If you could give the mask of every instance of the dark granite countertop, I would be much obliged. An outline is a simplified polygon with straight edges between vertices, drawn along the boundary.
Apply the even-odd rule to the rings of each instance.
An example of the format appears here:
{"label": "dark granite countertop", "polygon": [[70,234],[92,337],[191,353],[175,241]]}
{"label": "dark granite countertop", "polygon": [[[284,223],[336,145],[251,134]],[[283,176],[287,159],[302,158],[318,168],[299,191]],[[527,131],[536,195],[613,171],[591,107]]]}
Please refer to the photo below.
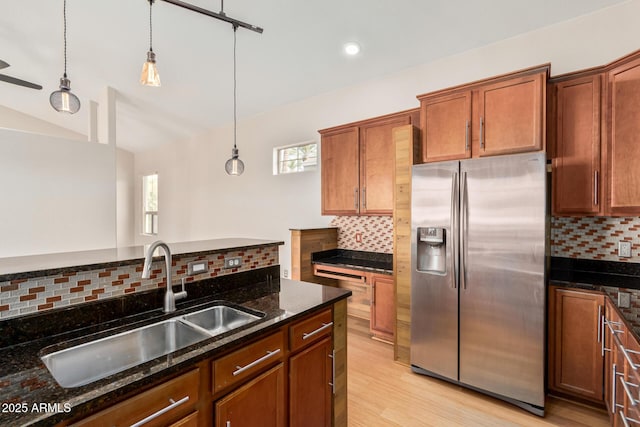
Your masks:
{"label": "dark granite countertop", "polygon": [[549,274],[550,284],[558,286],[596,291],[604,293],[618,309],[628,328],[634,334],[636,339],[640,342],[640,328],[635,313],[631,310],[618,307],[618,301],[611,295],[616,295],[619,289],[624,289],[636,291],[640,289],[640,263],[582,259],[559,257],[551,257]]}
{"label": "dark granite countertop", "polygon": [[341,249],[332,249],[326,251],[316,252],[311,254],[311,259],[313,264],[319,264],[341,266],[357,270],[373,272],[384,274],[393,274],[393,255],[384,253],[360,251]]}
{"label": "dark granite countertop", "polygon": [[[147,385],[159,382],[169,375],[187,370],[196,363],[261,335],[266,334],[316,309],[330,305],[349,296],[352,292],[342,289],[284,279],[274,279],[277,268],[269,270],[265,280],[259,283],[239,285],[226,277],[200,292],[196,281],[187,290],[196,297],[178,303],[178,311],[165,315],[158,305],[146,311],[130,301],[145,296],[123,297],[109,308],[88,304],[78,317],[76,324],[64,310],[29,316],[0,322],[4,337],[0,344],[0,392],[0,403],[26,404],[26,413],[0,411],[0,426],[33,426],[53,425],[65,419],[87,415],[112,404],[114,400]],[[59,386],[40,359],[43,349],[53,351],[169,318],[214,305],[221,300],[265,312],[265,317],[257,322],[221,335],[207,339],[184,349],[80,387],[66,388]],[[34,411],[32,405],[41,403],[58,404],[69,411],[46,413]],[[93,315],[101,318],[99,325],[86,318]],[[151,295],[148,300],[158,304],[157,295]],[[47,331],[36,329],[45,324],[49,327]],[[226,285],[234,288],[221,291]],[[202,297],[201,292],[211,295]]]}
{"label": "dark granite countertop", "polygon": [[[69,270],[80,271],[93,269],[97,266],[104,267],[113,267],[138,263],[144,259],[148,245],[95,250],[0,258],[0,282],[11,280],[63,273]],[[218,252],[261,247],[273,245],[283,245],[284,241],[279,241],[243,238],[225,238],[188,242],[169,243],[172,255],[201,255]]]}

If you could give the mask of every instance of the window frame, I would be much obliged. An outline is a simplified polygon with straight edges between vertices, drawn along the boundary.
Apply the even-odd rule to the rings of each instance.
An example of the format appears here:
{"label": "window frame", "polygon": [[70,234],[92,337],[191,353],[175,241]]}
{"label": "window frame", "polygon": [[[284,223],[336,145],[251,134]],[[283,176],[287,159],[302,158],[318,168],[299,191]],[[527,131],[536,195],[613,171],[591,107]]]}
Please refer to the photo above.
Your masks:
{"label": "window frame", "polygon": [[[159,194],[159,174],[155,172],[153,173],[142,176],[142,213],[141,218],[142,222],[141,229],[141,234],[147,236],[158,236],[158,226]],[[156,210],[147,210],[147,198],[148,194],[147,187],[147,178],[155,176],[155,184]],[[149,233],[148,229],[149,223],[151,228]]]}
{"label": "window frame", "polygon": [[[273,150],[273,175],[289,175],[317,170],[319,163],[319,145],[317,141],[309,140],[298,143],[274,147]],[[302,170],[293,170],[286,172],[281,171],[280,166],[285,162],[301,160],[300,158],[290,159],[282,161],[280,159],[280,153],[288,149],[305,147],[315,145],[315,163],[306,166],[302,163]]]}

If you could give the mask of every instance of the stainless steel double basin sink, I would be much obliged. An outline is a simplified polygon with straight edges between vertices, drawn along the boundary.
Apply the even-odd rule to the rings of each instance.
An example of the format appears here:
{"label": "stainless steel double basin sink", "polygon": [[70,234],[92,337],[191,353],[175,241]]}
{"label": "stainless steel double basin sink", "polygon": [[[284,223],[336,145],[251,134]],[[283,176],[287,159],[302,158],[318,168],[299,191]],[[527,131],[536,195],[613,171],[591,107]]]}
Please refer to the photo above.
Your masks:
{"label": "stainless steel double basin sink", "polygon": [[43,355],[41,359],[59,384],[66,388],[82,386],[184,348],[210,338],[259,320],[260,316],[226,305],[216,305],[205,309],[120,333]]}

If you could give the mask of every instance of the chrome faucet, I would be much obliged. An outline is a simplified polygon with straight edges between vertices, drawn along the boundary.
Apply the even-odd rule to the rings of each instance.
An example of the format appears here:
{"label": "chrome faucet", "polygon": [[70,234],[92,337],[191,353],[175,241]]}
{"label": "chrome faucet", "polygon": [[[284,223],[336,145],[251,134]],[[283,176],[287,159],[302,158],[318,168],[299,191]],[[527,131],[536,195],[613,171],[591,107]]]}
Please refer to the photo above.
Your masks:
{"label": "chrome faucet", "polygon": [[170,249],[167,244],[159,240],[151,244],[146,253],[144,263],[142,274],[142,279],[148,279],[151,274],[151,270],[153,254],[157,247],[163,248],[166,266],[166,290],[163,309],[165,313],[170,313],[176,311],[176,300],[186,298],[187,293],[184,287],[184,279],[182,282],[182,291],[174,294],[172,287],[172,276],[171,272],[172,262],[172,257]]}

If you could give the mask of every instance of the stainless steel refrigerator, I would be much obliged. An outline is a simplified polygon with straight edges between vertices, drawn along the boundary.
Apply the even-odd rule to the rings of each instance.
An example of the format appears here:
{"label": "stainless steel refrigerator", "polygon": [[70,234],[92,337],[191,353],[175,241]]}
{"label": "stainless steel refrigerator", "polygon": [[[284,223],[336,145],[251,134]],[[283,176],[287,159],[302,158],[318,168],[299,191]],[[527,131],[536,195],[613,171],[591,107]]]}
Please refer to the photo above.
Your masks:
{"label": "stainless steel refrigerator", "polygon": [[544,415],[545,289],[546,208],[546,162],[544,153],[533,153],[417,165],[413,167],[412,186],[411,362],[413,371],[454,382],[508,401],[539,415]]}

